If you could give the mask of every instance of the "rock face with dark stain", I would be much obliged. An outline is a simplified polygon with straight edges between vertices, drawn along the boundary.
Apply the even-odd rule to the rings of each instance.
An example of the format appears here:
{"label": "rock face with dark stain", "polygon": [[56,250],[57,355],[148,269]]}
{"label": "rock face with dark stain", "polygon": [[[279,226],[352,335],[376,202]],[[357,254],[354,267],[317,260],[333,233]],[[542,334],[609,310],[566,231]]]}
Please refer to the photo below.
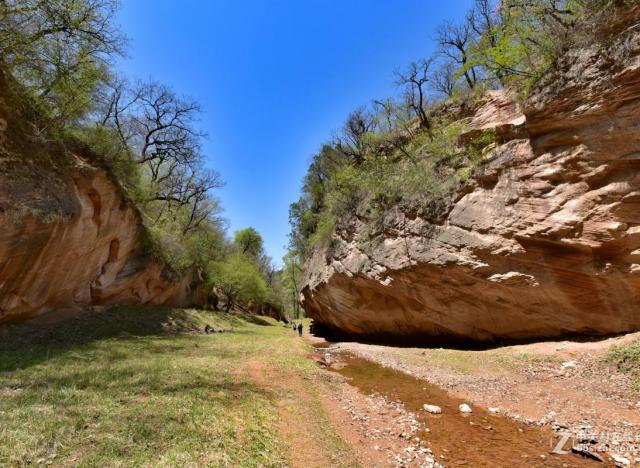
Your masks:
{"label": "rock face with dark stain", "polygon": [[349,232],[336,233],[331,251],[316,251],[306,266],[306,286],[303,291],[305,311],[321,326],[348,334],[375,337],[413,338],[427,343],[441,338],[480,341],[564,336],[570,334],[611,334],[640,328],[640,32],[636,26],[640,18],[640,7],[632,7],[622,15],[614,39],[571,49],[542,81],[520,111],[505,92],[492,92],[470,123],[468,136],[481,129],[493,128],[502,143],[490,151],[481,172],[457,192],[445,217],[434,221],[400,213],[374,243],[362,242],[363,225],[355,220]]}
{"label": "rock face with dark stain", "polygon": [[185,305],[195,300],[191,277],[179,277],[169,269],[145,255],[140,243],[144,233],[139,212],[124,201],[122,188],[80,148],[73,149],[40,136],[34,131],[36,124],[17,112],[4,82],[0,81],[0,322],[28,317],[57,308],[124,303],[139,303]]}

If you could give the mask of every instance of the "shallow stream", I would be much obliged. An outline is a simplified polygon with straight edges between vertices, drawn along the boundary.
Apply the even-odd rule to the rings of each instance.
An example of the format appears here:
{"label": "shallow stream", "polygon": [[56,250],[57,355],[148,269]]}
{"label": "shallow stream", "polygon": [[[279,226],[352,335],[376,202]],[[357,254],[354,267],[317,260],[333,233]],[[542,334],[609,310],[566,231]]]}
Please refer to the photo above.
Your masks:
{"label": "shallow stream", "polygon": [[[347,353],[333,351],[325,345],[321,344],[315,349],[322,355],[330,352],[329,369],[348,378],[349,383],[366,395],[379,394],[391,400],[403,403],[406,409],[415,413],[428,430],[424,430],[418,435],[436,455],[436,459],[446,466],[539,467],[614,466],[607,463],[597,462],[572,453],[562,455],[551,453],[560,438],[548,427],[534,426],[519,422],[505,416],[490,413],[482,408],[474,406],[471,414],[460,414],[459,405],[466,402],[452,396],[437,386],[409,375]],[[423,408],[424,404],[438,405],[442,410],[442,414],[429,414]],[[572,443],[568,441],[565,448],[569,451]]]}

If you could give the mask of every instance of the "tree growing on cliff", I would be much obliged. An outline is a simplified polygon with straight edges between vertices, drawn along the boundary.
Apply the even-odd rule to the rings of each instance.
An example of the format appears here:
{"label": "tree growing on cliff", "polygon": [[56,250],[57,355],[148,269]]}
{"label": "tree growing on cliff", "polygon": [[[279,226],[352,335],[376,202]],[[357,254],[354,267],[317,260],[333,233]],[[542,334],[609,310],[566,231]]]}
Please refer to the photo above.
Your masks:
{"label": "tree growing on cliff", "polygon": [[335,138],[334,146],[356,165],[362,164],[370,147],[371,137],[376,125],[375,116],[366,106],[361,106],[350,113],[343,127],[341,134]]}
{"label": "tree growing on cliff", "polygon": [[439,95],[445,98],[452,97],[457,87],[456,66],[451,60],[445,60],[435,68],[431,74],[430,83],[430,89]]}
{"label": "tree growing on cliff", "polygon": [[179,95],[168,87],[155,82],[133,82],[117,77],[112,59],[122,53],[126,42],[115,21],[118,0],[0,0],[0,71],[17,99],[10,104],[21,106],[41,135],[64,146],[73,140],[74,147],[80,141],[88,145],[94,156],[118,180],[128,198],[141,212],[146,229],[143,243],[147,254],[160,258],[177,270],[201,269],[220,255],[214,251],[229,245],[219,215],[219,202],[210,192],[223,184],[218,173],[206,168],[202,145],[204,134],[197,125],[200,107],[196,101]]}
{"label": "tree growing on cliff", "polygon": [[217,202],[211,198],[209,191],[223,186],[220,176],[216,171],[205,169],[201,141],[206,135],[196,127],[200,106],[194,100],[179,96],[168,87],[154,82],[140,82],[132,84],[122,79],[113,79],[101,94],[101,104],[96,113],[99,124],[112,129],[119,139],[121,148],[144,170],[144,187],[142,203],[148,208],[151,224],[170,217],[180,221],[183,234],[188,234],[217,213]]}
{"label": "tree growing on cliff", "polygon": [[427,113],[427,107],[428,95],[427,84],[430,80],[429,71],[432,63],[432,59],[422,59],[422,60],[411,62],[405,70],[396,70],[396,84],[403,89],[403,93],[407,107],[413,112],[418,119],[421,128],[430,129],[430,122]]}
{"label": "tree growing on cliff", "polygon": [[611,2],[604,0],[476,0],[463,23],[457,24],[445,23],[438,30],[437,36],[442,54],[455,60],[459,67],[457,73],[465,78],[470,88],[482,81],[528,88],[546,70],[567,44],[577,19],[601,10]]}
{"label": "tree growing on cliff", "polygon": [[458,24],[448,21],[440,26],[436,32],[436,38],[441,54],[456,63],[461,71],[469,88],[473,88],[476,84],[478,80],[477,74],[475,68],[471,62],[471,54],[470,49],[473,42],[473,31],[469,23],[465,22]]}
{"label": "tree growing on cliff", "polygon": [[92,105],[94,95],[106,75],[113,56],[122,53],[125,41],[124,37],[115,25],[114,19],[117,7],[116,0],[5,0],[0,3],[0,54],[3,69],[8,72],[45,104],[51,120],[49,124],[63,125],[80,120]]}

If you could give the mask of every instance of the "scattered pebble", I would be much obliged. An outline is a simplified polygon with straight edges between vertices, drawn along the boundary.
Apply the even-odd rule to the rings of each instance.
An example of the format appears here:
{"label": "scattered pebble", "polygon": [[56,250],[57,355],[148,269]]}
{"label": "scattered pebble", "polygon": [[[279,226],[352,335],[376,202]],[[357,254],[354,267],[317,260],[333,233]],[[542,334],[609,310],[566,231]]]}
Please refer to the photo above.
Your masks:
{"label": "scattered pebble", "polygon": [[426,404],[424,405],[423,406],[424,410],[432,414],[441,414],[442,412],[442,408],[436,405]]}
{"label": "scattered pebble", "polygon": [[472,409],[471,408],[468,404],[464,403],[459,405],[459,411],[462,413],[472,413]]}
{"label": "scattered pebble", "polygon": [[345,385],[336,397],[341,407],[351,415],[351,424],[364,440],[370,441],[372,449],[387,456],[389,461],[388,466],[401,467],[439,468],[443,466],[436,461],[430,449],[424,446],[424,442],[418,437],[420,431],[430,432],[425,425],[419,421],[416,414],[407,410],[401,402],[394,401],[380,394],[374,394],[367,396],[360,396],[357,390],[349,386]]}
{"label": "scattered pebble", "polygon": [[624,466],[627,466],[631,464],[630,460],[622,456],[616,454],[612,454],[611,456],[612,458],[616,463],[617,464]]}

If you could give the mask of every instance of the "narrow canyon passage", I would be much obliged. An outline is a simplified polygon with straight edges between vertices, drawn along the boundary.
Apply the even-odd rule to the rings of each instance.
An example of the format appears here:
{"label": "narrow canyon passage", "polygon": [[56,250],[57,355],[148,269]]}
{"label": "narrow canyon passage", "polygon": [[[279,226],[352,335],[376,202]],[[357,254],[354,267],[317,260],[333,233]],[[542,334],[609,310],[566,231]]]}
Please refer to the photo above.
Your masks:
{"label": "narrow canyon passage", "polygon": [[640,467],[640,0],[570,0],[340,1],[0,0],[0,468],[32,467],[397,468]]}

